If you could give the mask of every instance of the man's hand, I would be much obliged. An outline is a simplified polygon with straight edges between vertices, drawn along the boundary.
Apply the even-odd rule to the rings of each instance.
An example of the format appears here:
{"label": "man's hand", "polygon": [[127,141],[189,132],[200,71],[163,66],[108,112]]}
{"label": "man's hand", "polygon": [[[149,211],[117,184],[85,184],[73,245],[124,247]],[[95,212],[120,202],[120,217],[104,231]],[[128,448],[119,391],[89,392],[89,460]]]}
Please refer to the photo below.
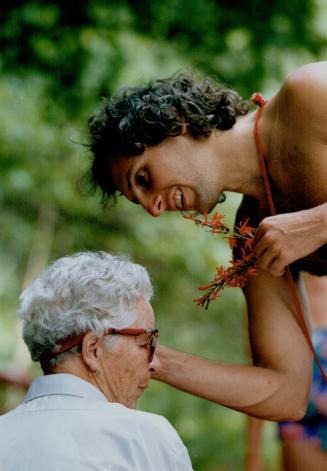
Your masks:
{"label": "man's hand", "polygon": [[259,225],[255,237],[255,254],[257,258],[257,267],[267,271],[274,276],[282,276],[286,266],[293,262],[306,256],[314,252],[327,241],[327,215],[327,203],[311,209],[292,213],[281,214],[263,219]]}

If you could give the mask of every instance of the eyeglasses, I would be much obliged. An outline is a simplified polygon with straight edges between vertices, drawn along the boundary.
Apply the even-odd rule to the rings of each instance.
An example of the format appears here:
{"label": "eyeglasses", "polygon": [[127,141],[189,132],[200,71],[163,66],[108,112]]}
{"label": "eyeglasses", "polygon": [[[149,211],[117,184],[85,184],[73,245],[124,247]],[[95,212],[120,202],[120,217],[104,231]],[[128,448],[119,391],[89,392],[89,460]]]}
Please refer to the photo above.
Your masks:
{"label": "eyeglasses", "polygon": [[[112,335],[120,335],[135,336],[135,341],[138,346],[143,347],[147,347],[149,350],[149,364],[153,359],[157,342],[158,335],[159,333],[157,329],[129,328],[122,329],[108,328],[103,331],[103,336]],[[58,344],[56,350],[47,354],[46,357],[47,360],[54,358],[60,354],[65,352],[82,343],[85,333],[68,338]]]}
{"label": "eyeglasses", "polygon": [[143,347],[147,347],[149,350],[149,360],[148,358],[149,364],[153,360],[159,332],[158,329],[151,329],[133,328],[119,329],[109,328],[104,331],[104,335],[126,335],[135,336],[135,341],[138,346]]}

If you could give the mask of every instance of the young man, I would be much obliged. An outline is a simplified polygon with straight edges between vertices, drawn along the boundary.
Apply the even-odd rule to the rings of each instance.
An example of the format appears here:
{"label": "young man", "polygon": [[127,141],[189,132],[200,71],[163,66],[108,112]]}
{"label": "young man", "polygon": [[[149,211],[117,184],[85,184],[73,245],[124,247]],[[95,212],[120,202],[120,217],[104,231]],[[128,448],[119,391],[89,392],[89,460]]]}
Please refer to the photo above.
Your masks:
{"label": "young man", "polygon": [[[295,309],[286,280],[281,276],[286,266],[293,262],[294,272],[303,269],[319,275],[327,274],[327,168],[326,151],[327,133],[325,124],[327,119],[327,63],[316,63],[302,67],[287,77],[277,94],[264,105],[259,123],[259,144],[254,139],[256,112],[248,113],[249,103],[243,101],[236,92],[208,80],[198,83],[191,78],[181,75],[165,80],[151,82],[147,88],[126,89],[106,102],[98,114],[90,119],[91,147],[94,157],[92,172],[94,182],[101,187],[105,199],[119,192],[133,202],[140,204],[153,216],[158,216],[165,210],[210,212],[224,190],[245,194],[237,216],[238,221],[249,216],[252,224],[258,227],[255,250],[259,275],[250,279],[245,290],[249,316],[249,327],[255,366],[220,365],[162,347],[158,350],[162,366],[155,371],[154,377],[187,391],[258,417],[279,420],[289,418],[299,418],[304,412],[310,380],[310,354],[302,333],[295,319]],[[271,218],[258,150],[261,146],[278,215]]]}

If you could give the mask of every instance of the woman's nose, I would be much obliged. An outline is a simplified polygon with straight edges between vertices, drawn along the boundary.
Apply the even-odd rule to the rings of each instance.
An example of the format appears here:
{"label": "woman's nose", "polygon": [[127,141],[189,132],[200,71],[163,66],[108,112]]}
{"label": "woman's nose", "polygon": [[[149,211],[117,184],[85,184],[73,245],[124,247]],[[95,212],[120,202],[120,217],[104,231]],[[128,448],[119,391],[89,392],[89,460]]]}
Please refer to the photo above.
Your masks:
{"label": "woman's nose", "polygon": [[149,369],[151,370],[155,370],[161,366],[160,360],[159,359],[156,355],[155,353],[152,360],[149,364]]}

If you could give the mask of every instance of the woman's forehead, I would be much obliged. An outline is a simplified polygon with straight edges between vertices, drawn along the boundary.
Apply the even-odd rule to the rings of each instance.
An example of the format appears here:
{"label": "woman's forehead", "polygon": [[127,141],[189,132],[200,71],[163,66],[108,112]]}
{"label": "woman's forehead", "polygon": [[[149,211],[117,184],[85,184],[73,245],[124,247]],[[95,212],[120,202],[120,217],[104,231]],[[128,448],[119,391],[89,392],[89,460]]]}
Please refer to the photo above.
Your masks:
{"label": "woman's forehead", "polygon": [[138,327],[150,328],[154,327],[154,314],[153,309],[149,301],[148,301],[143,297],[141,297],[135,306],[136,320],[134,324]]}

